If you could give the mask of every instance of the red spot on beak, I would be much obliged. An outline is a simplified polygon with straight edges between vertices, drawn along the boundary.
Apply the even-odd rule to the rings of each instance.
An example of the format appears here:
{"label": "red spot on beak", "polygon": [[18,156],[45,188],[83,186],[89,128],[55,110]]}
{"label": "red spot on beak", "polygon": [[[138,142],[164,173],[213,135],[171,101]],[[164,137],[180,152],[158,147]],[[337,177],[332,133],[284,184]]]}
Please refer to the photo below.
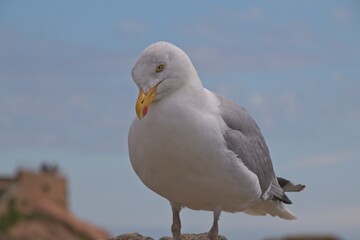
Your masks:
{"label": "red spot on beak", "polygon": [[148,107],[146,105],[143,109],[143,112],[142,113],[144,117],[146,115],[148,111]]}

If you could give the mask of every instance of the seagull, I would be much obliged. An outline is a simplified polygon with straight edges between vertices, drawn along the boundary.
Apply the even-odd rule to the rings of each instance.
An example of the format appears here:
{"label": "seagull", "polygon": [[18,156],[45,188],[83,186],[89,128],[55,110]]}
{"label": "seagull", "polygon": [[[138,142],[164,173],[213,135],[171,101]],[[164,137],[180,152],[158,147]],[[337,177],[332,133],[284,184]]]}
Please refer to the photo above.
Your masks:
{"label": "seagull", "polygon": [[305,185],[295,184],[286,179],[276,177],[267,145],[257,124],[245,109],[224,97],[214,93],[204,87],[189,57],[183,50],[168,42],[157,42],[147,47],[135,63],[131,73],[134,81],[139,89],[139,93],[136,103],[136,116],[131,125],[128,136],[129,157],[134,170],[144,185],[170,202],[172,213],[172,221],[171,230],[174,240],[180,239],[181,235],[180,210],[184,208],[209,211],[213,211],[213,224],[208,234],[209,240],[216,240],[218,236],[218,222],[221,212],[242,212],[252,215],[269,215],[291,220],[296,218],[294,214],[285,208],[284,204],[292,204],[285,191],[302,191]]}

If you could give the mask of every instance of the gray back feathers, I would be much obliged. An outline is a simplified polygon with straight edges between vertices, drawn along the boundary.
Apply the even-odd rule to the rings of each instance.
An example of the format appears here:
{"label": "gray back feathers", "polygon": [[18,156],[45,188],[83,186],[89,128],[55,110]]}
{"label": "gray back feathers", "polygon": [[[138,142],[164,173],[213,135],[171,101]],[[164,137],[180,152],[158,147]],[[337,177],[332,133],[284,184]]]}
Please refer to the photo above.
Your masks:
{"label": "gray back feathers", "polygon": [[275,199],[281,200],[286,203],[291,203],[291,201],[287,198],[279,184],[275,175],[269,151],[262,134],[256,123],[245,109],[239,106],[223,97],[218,95],[220,102],[221,116],[228,127],[225,132],[224,135],[228,148],[233,151],[249,170],[256,174],[259,180],[260,186],[263,194],[269,190],[268,194]]}

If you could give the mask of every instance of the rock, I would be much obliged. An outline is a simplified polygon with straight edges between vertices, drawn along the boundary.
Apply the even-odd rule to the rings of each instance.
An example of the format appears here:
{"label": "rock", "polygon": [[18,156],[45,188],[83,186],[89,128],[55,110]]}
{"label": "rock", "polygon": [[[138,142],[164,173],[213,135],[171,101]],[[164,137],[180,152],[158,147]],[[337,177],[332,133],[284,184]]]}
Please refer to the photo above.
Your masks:
{"label": "rock", "polygon": [[[207,240],[209,239],[207,233],[203,233],[201,234],[182,234],[181,236],[181,240]],[[173,240],[172,237],[163,237],[158,240]],[[218,238],[218,240],[227,240],[227,238],[223,236],[219,235]]]}
{"label": "rock", "polygon": [[289,236],[278,238],[268,238],[265,240],[340,240],[341,238],[335,236],[329,235],[295,235],[293,236]]}
{"label": "rock", "polygon": [[[141,234],[135,233],[128,233],[130,234],[125,234],[115,237],[108,239],[109,240],[154,240],[153,238],[149,237],[142,236]],[[181,240],[208,240],[207,233],[204,233],[200,234],[182,234],[181,236]],[[158,240],[173,240],[172,237],[162,237]],[[219,236],[218,239],[219,240],[226,240],[228,239],[223,236]]]}
{"label": "rock", "polygon": [[109,238],[108,240],[154,240],[153,238],[149,237],[142,236],[141,234],[135,233],[129,233],[127,234],[123,234],[116,237]]}

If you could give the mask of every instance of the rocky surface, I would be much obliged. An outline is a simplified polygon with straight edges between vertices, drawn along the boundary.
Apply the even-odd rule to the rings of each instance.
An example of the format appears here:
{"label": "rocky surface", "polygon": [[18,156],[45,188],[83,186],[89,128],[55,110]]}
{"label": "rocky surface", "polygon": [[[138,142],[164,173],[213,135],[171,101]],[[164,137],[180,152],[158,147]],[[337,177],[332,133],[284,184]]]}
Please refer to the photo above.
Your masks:
{"label": "rocky surface", "polygon": [[[265,240],[340,240],[340,238],[330,235],[299,235],[295,236],[290,236],[279,238],[268,238]],[[154,240],[156,239],[150,237],[144,236],[138,233],[127,233],[129,234],[125,234],[115,237],[113,237],[107,240]],[[182,234],[182,236],[181,240],[208,240],[207,233],[202,233],[204,234]],[[158,240],[172,240],[172,238],[170,237],[163,237]],[[227,240],[227,238],[223,236],[219,236],[217,240]]]}
{"label": "rocky surface", "polygon": [[[156,240],[153,238],[140,235],[142,234],[134,233],[128,233],[130,234],[125,234],[115,237],[108,239],[111,240]],[[208,240],[207,233],[202,233],[204,234],[182,234],[181,239],[182,240]],[[173,240],[172,237],[162,237],[158,240]],[[228,239],[223,236],[219,236],[218,239],[219,240],[226,240]]]}
{"label": "rocky surface", "polygon": [[[209,239],[206,232],[201,234],[182,234],[181,240],[207,240]],[[163,237],[158,240],[173,240],[172,237]],[[218,236],[218,240],[227,240],[227,238],[223,236],[219,235],[221,236]]]}
{"label": "rocky surface", "polygon": [[341,239],[335,236],[329,235],[293,235],[295,236],[290,236],[279,238],[268,238],[264,240],[339,240]]}
{"label": "rocky surface", "polygon": [[130,233],[126,234],[123,234],[116,237],[109,238],[108,240],[154,240],[153,238],[144,236],[140,234],[136,233]]}

